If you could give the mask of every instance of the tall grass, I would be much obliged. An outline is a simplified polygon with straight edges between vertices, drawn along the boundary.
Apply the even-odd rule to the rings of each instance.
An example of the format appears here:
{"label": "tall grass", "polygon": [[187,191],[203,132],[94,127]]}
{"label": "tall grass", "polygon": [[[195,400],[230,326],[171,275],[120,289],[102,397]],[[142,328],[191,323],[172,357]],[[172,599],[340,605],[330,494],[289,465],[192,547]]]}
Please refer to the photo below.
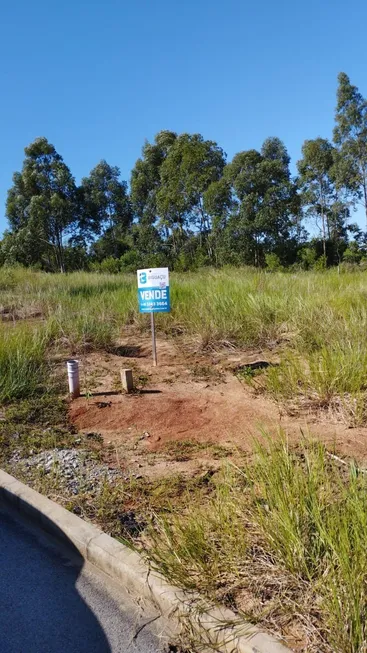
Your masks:
{"label": "tall grass", "polygon": [[35,330],[22,326],[21,327],[0,329],[0,402],[7,402],[26,397],[31,397],[43,390],[47,375],[47,369],[45,361],[45,353],[47,342],[46,334],[41,330]]}
{"label": "tall grass", "polygon": [[108,350],[112,348],[119,333],[118,325],[114,316],[103,311],[94,311],[92,306],[89,312],[85,310],[71,314],[61,308],[55,312],[54,316],[50,318],[47,324],[47,329],[55,344],[65,349],[73,355],[81,352],[85,352],[95,350]]}
{"label": "tall grass", "polygon": [[[230,269],[217,270],[203,270],[197,273],[171,274],[172,313],[157,315],[157,328],[168,334],[185,334],[196,339],[199,347],[226,345],[276,349],[281,354],[281,366],[270,368],[267,383],[268,390],[280,401],[306,399],[320,405],[329,405],[336,401],[351,423],[361,423],[366,419],[364,406],[367,389],[367,272],[349,272],[339,275],[335,271],[288,274],[280,273],[268,274],[250,269]],[[37,308],[57,339],[74,354],[80,350],[109,348],[124,332],[125,325],[133,325],[139,330],[149,326],[147,316],[139,315],[135,275],[111,275],[80,272],[66,275],[52,275],[24,270],[2,268],[0,272],[0,305],[12,307],[25,317]]]}
{"label": "tall grass", "polygon": [[[181,520],[178,514],[162,516],[156,520],[155,527],[150,532],[150,541],[149,556],[155,561],[159,568],[172,582],[191,590],[198,590],[209,595],[214,594],[219,586],[224,587],[240,574],[244,557],[248,546],[248,537],[243,537],[243,514],[234,494],[231,480],[232,474],[228,470],[224,473],[223,482],[219,483],[211,500],[203,503],[201,494],[196,502],[193,496],[188,497],[188,503],[193,507]],[[185,567],[188,572],[185,579],[183,574]]]}
{"label": "tall grass", "polygon": [[274,626],[274,614],[278,615],[280,623],[287,624],[291,613],[299,636],[308,642],[303,650],[348,653],[365,653],[367,640],[367,550],[365,545],[367,533],[367,479],[353,467],[344,475],[334,462],[329,459],[321,445],[307,443],[297,452],[290,450],[285,439],[257,443],[255,458],[243,468],[228,472],[219,480],[207,505],[188,504],[186,512],[158,519],[150,534],[151,556],[157,568],[172,581],[187,589],[203,591],[211,598],[225,598],[234,606],[244,592],[248,599],[241,607],[247,616],[269,626]]}
{"label": "tall grass", "polygon": [[[258,445],[254,460],[239,470],[229,469],[213,484],[211,496],[196,502],[191,495],[186,512],[172,513],[158,519],[151,533],[151,554],[158,568],[172,581],[240,607],[253,619],[266,624],[289,620],[289,615],[301,615],[296,624],[312,652],[366,653],[367,649],[367,477],[352,467],[348,474],[343,473],[319,445],[308,445],[294,453],[284,440]],[[172,313],[157,315],[157,328],[169,335],[182,334],[195,338],[199,347],[213,347],[225,344],[277,351],[281,364],[267,369],[266,388],[279,400],[309,402],[322,406],[334,406],[348,415],[352,423],[364,423],[367,417],[367,274],[352,271],[338,276],[335,270],[323,273],[267,274],[253,270],[223,269],[171,275]],[[135,275],[66,274],[53,275],[25,270],[4,268],[0,270],[0,305],[7,317],[12,314],[14,322],[0,324],[0,403],[9,402],[44,392],[48,378],[47,349],[58,347],[66,354],[95,349],[110,349],[125,333],[126,326],[139,332],[149,324],[146,316],[139,316]],[[33,314],[36,307],[38,318],[23,322],[22,318]],[[255,599],[247,603],[238,599],[245,594]]]}

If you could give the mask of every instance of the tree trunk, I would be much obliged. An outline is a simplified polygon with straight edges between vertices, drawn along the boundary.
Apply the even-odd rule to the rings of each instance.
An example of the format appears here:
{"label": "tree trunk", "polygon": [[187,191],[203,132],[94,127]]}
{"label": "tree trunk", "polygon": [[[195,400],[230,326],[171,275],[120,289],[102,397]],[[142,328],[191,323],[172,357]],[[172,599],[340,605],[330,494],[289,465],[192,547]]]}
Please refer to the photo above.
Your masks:
{"label": "tree trunk", "polygon": [[176,240],[175,236],[174,229],[172,229],[172,241],[174,254],[177,255],[177,249]]}
{"label": "tree trunk", "polygon": [[258,241],[256,235],[255,237],[255,242],[254,259],[255,267],[259,267],[259,258]]}
{"label": "tree trunk", "polygon": [[325,221],[325,217],[323,211],[322,214],[322,222],[323,240],[323,254],[326,261],[326,238]]}
{"label": "tree trunk", "polygon": [[367,230],[367,188],[366,181],[365,179],[363,184],[364,202],[366,219],[366,232]]}
{"label": "tree trunk", "polygon": [[112,251],[115,258],[118,258],[117,246],[116,231],[116,226],[113,219],[113,211],[110,205],[108,205],[107,210],[109,224],[111,236],[112,236]]}
{"label": "tree trunk", "polygon": [[60,268],[60,272],[63,273],[65,273],[65,266],[63,254],[63,249],[61,244],[59,247],[58,245],[58,264]]}
{"label": "tree trunk", "polygon": [[58,265],[61,273],[65,273],[65,267],[64,256],[62,238],[62,233],[58,232],[56,238],[56,256]]}
{"label": "tree trunk", "polygon": [[322,183],[322,179],[321,178],[319,182],[320,184],[320,195],[321,213],[322,223],[323,245],[323,254],[325,258],[325,264],[326,262],[326,235],[325,214],[325,207],[323,191]]}

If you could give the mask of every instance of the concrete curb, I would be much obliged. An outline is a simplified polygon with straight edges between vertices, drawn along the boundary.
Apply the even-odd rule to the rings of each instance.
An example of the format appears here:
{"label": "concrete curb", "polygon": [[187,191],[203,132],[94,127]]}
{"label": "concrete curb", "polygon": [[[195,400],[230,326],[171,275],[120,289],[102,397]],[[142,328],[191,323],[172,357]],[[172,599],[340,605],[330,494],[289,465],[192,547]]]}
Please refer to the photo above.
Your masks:
{"label": "concrete curb", "polygon": [[224,608],[211,610],[204,609],[202,601],[191,598],[179,589],[168,584],[164,578],[150,570],[140,555],[112,538],[93,525],[88,523],[4,472],[0,469],[0,503],[30,520],[36,526],[64,543],[71,542],[84,558],[112,578],[123,583],[124,587],[134,595],[147,598],[152,601],[162,614],[178,627],[183,616],[194,633],[200,633],[201,638],[211,647],[229,653],[290,653],[289,649],[282,645],[276,638],[260,631],[257,627],[242,621],[231,611]]}

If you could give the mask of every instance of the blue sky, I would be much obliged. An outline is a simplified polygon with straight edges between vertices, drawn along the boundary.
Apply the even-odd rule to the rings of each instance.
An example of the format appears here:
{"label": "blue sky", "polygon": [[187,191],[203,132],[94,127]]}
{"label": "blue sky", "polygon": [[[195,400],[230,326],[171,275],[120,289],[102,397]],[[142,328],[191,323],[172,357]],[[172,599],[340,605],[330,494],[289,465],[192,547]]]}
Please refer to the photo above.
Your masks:
{"label": "blue sky", "polygon": [[301,2],[286,0],[151,0],[65,0],[56,3],[49,0],[2,0],[0,29],[0,69],[2,89],[0,107],[0,233],[5,227],[5,198],[14,171],[21,168],[25,146],[37,136],[45,135],[64,158],[78,182],[102,158],[120,167],[123,178],[128,179],[145,139],[151,140],[160,129],[198,132],[220,144],[231,158],[236,152],[253,147],[258,148],[266,137],[273,135],[283,139],[295,165],[305,138],[330,137],[333,126],[337,73],[344,70],[363,93],[367,96],[365,26],[367,22],[366,0],[310,0]]}

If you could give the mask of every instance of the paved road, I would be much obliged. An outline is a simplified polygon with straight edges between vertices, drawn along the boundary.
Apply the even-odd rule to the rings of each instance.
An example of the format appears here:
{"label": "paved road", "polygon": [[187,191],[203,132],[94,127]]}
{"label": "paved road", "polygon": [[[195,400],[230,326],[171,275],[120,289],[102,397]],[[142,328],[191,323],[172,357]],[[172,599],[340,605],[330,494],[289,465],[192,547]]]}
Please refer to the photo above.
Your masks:
{"label": "paved road", "polygon": [[13,520],[6,513],[0,512],[0,653],[161,653],[163,649],[162,640],[159,636],[159,620],[140,628],[157,615],[150,607],[147,612],[137,608],[123,591],[74,553],[71,560],[63,557],[45,541]]}

